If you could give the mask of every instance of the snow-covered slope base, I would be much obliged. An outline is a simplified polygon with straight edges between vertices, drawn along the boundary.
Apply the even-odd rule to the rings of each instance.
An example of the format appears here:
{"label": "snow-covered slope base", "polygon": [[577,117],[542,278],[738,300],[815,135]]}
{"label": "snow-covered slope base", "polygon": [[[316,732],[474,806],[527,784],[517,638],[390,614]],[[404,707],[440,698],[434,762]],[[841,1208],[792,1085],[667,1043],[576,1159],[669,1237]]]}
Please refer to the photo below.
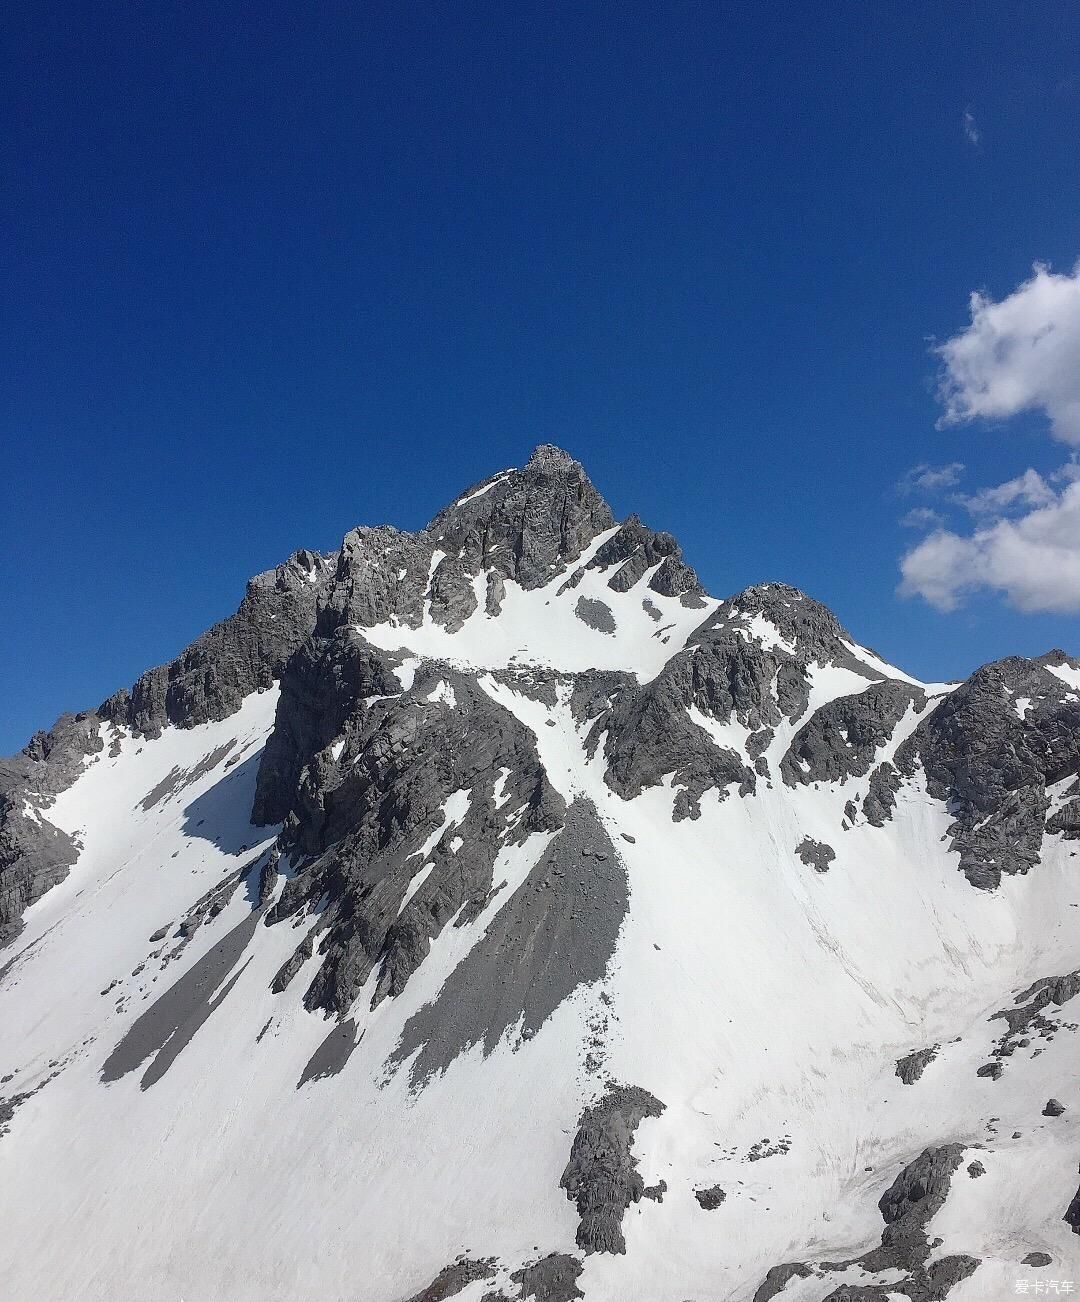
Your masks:
{"label": "snow-covered slope base", "polygon": [[[575,462],[546,448],[527,467],[476,486],[419,535],[354,530],[336,558],[303,557],[258,592],[258,616],[222,626],[149,687],[38,739],[1,786],[10,846],[0,881],[25,902],[0,959],[0,1275],[3,1297],[51,1302],[127,1299],[538,1302],[818,1302],[826,1298],[986,1299],[1080,1287],[1080,977],[1077,663],[1059,654],[987,667],[962,686],[922,686],[857,645],[820,605],[777,584],[718,602],[702,593],[673,540],[632,520],[618,528]],[[42,869],[45,828],[73,849],[70,871]],[[288,645],[251,635],[270,618],[294,621]]]}

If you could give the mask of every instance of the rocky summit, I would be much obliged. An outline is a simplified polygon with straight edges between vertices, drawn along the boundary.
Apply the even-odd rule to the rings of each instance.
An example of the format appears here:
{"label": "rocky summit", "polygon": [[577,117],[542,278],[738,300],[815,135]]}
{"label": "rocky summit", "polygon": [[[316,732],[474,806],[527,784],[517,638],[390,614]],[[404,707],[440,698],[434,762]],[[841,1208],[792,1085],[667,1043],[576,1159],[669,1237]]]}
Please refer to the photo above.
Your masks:
{"label": "rocky summit", "polygon": [[987,664],[963,683],[923,684],[860,644],[823,605],[784,583],[764,583],[721,601],[705,592],[674,538],[632,517],[620,523],[572,456],[545,445],[527,463],[467,489],[420,532],[357,526],[332,556],[302,550],[250,583],[236,614],[93,710],[63,718],[0,767],[0,1290],[20,1302],[112,1302],[150,1297],[205,1302],[573,1302],[809,1302],[996,1299],[1080,1276],[1080,662],[1061,651]]}

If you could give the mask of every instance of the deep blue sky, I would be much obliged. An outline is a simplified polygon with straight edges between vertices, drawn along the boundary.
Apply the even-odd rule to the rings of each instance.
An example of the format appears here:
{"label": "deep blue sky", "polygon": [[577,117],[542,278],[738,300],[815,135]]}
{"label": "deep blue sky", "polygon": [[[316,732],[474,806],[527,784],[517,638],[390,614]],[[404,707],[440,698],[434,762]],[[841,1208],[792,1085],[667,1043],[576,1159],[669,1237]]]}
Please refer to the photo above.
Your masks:
{"label": "deep blue sky", "polygon": [[[895,596],[898,556],[909,542],[894,484],[915,461],[966,461],[985,483],[1062,458],[1031,426],[937,431],[929,341],[964,327],[970,290],[1007,294],[1040,258],[1067,270],[1080,254],[1080,12],[1072,0],[869,3],[407,3],[14,3],[2,32],[0,424],[3,440],[0,752],[16,748],[63,709],[89,707],[235,608],[246,578],[303,545],[329,550],[355,522],[420,526],[464,486],[554,440],[577,454],[617,511],[675,531],[709,589],[720,596],[762,579],[786,579],[829,603],[860,638],[923,677],[958,677],[989,658],[1064,644],[1080,652],[1080,619],[1021,615],[987,597],[950,616]],[[969,107],[982,138],[975,148],[962,131]]]}

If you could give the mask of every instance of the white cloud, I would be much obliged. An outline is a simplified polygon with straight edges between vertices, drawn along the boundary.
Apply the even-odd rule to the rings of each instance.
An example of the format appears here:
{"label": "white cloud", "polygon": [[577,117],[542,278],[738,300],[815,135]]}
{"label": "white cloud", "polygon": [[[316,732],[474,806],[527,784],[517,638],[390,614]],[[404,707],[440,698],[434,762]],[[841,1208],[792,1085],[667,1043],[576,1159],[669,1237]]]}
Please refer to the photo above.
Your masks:
{"label": "white cloud", "polygon": [[[942,611],[954,610],[969,593],[983,588],[1001,591],[1012,604],[1024,612],[1080,613],[1080,481],[1072,481],[1057,494],[1048,488],[1050,500],[1017,519],[995,519],[967,538],[941,528],[935,531],[903,556],[901,594],[918,595]],[[1006,489],[1021,481],[1023,477],[999,488]]]}
{"label": "white cloud", "polygon": [[956,424],[980,418],[1002,419],[1027,411],[1041,410],[1048,416],[1055,438],[1080,447],[1080,264],[1069,274],[1058,274],[1036,264],[1031,278],[998,303],[979,293],[971,295],[971,325],[936,349],[945,366],[939,392],[944,408],[943,424]]}
{"label": "white cloud", "polygon": [[954,500],[975,516],[981,517],[1002,515],[1011,507],[1038,507],[1052,505],[1056,500],[1056,493],[1038,471],[1030,468],[1019,476],[1000,485],[980,489],[972,495],[957,495]]}
{"label": "white cloud", "polygon": [[964,110],[963,119],[963,130],[966,140],[973,146],[978,147],[981,142],[981,133],[971,110],[968,108]]}
{"label": "white cloud", "polygon": [[939,512],[927,507],[915,507],[908,511],[900,520],[900,524],[905,527],[919,529],[928,529],[937,528],[943,525],[944,520]]}
{"label": "white cloud", "polygon": [[[997,591],[1023,612],[1080,613],[1080,451],[1049,476],[1030,468],[1009,481],[967,494],[953,493],[948,499],[973,516],[973,532],[966,535],[947,528],[928,511],[919,522],[933,530],[902,557],[900,593],[919,596],[943,611],[953,610],[975,590]],[[941,423],[950,426],[979,419],[1003,419],[1033,410],[1046,414],[1054,438],[1080,449],[1080,264],[1069,274],[1056,274],[1037,264],[1031,277],[998,303],[978,293],[971,297],[971,324],[935,350],[945,365],[938,394],[945,410]],[[947,487],[940,475],[953,469],[922,466],[909,473],[904,482],[918,488]],[[918,523],[910,515],[901,523]]]}
{"label": "white cloud", "polygon": [[936,493],[955,486],[965,469],[964,463],[954,462],[939,466],[922,463],[907,471],[897,486],[900,493],[907,494],[915,492]]}

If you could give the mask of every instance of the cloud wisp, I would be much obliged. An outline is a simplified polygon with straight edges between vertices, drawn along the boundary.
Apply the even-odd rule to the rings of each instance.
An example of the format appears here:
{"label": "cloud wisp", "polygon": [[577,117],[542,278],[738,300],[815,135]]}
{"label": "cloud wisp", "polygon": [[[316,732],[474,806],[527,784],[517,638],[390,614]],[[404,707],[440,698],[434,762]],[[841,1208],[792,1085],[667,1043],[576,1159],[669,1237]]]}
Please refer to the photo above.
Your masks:
{"label": "cloud wisp", "polygon": [[907,471],[897,486],[898,491],[905,496],[916,492],[927,493],[937,493],[957,485],[965,469],[964,463],[954,462],[937,466],[926,463],[921,463]]}
{"label": "cloud wisp", "polygon": [[[1080,613],[1080,463],[1075,452],[1068,462],[1048,477],[1031,468],[1010,480],[965,494],[948,493],[949,504],[963,508],[972,519],[972,532],[962,533],[945,527],[941,514],[926,507],[909,511],[901,523],[931,531],[902,557],[900,593],[920,597],[944,612],[956,609],[967,596],[980,590],[995,590],[1024,612]],[[1032,410],[1045,413],[1052,437],[1080,450],[1080,264],[1069,274],[1057,274],[1037,264],[1031,277],[998,303],[979,293],[971,296],[971,324],[935,350],[944,364],[939,393],[943,427],[981,420],[1003,420]],[[958,462],[945,467],[918,466],[901,482],[901,490],[943,494],[959,482]]]}
{"label": "cloud wisp", "polygon": [[982,136],[970,107],[964,110],[962,122],[964,136],[968,143],[977,149],[981,142]]}

